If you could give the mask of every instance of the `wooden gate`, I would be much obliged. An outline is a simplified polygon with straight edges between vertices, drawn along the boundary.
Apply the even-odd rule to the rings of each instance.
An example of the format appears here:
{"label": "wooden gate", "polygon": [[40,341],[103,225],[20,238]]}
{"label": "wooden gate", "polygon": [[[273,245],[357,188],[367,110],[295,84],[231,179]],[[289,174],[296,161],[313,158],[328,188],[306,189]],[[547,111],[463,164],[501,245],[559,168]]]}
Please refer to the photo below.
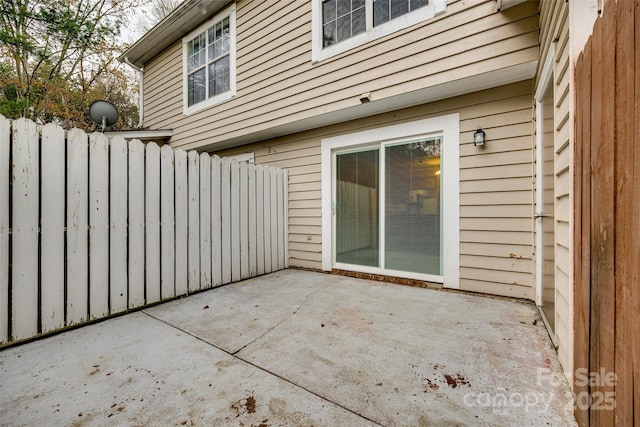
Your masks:
{"label": "wooden gate", "polygon": [[573,383],[576,400],[576,417],[580,426],[625,426],[640,425],[640,291],[639,284],[640,264],[640,52],[640,0],[608,0],[603,16],[597,20],[591,37],[576,64],[575,180],[574,217],[575,338]]}

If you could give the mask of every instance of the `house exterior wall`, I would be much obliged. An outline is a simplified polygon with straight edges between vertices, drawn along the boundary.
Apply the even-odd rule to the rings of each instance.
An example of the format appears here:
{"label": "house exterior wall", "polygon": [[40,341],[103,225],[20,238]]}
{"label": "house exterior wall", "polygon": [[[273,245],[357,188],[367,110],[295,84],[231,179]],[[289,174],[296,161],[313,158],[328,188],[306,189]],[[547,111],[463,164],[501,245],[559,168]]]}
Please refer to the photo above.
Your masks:
{"label": "house exterior wall", "polygon": [[237,92],[234,98],[187,116],[183,115],[182,44],[177,42],[145,65],[144,124],[150,128],[173,128],[172,146],[213,150],[223,142],[241,139],[245,142],[261,140],[269,130],[341,111],[351,111],[357,115],[360,107],[360,95],[369,92],[373,103],[425,89],[535,62],[538,56],[538,28],[537,4],[530,1],[497,14],[495,0],[475,1],[450,0],[443,14],[330,58],[314,63],[311,58],[311,42],[312,24],[311,1],[274,2],[254,2],[241,0],[236,3],[237,35]]}
{"label": "house exterior wall", "polygon": [[[460,289],[509,296],[532,299],[535,295],[533,248],[533,188],[532,184],[533,164],[532,80],[528,80],[496,88],[299,133],[222,151],[217,153],[224,156],[254,151],[256,163],[263,163],[289,169],[289,206],[290,266],[322,269],[321,180],[321,140],[330,137],[455,113],[460,115]],[[481,148],[472,146],[473,132],[481,125],[487,136],[486,146]]]}
{"label": "house exterior wall", "polygon": [[[554,186],[555,208],[554,216],[555,230],[555,340],[560,361],[566,373],[572,372],[573,323],[572,230],[572,202],[573,172],[572,159],[573,143],[572,136],[573,116],[571,112],[572,93],[571,84],[573,66],[570,57],[569,22],[569,11],[570,3],[545,0],[540,3],[540,68],[548,55],[553,54],[554,139],[554,169],[555,179]],[[536,75],[540,76],[540,70]]]}

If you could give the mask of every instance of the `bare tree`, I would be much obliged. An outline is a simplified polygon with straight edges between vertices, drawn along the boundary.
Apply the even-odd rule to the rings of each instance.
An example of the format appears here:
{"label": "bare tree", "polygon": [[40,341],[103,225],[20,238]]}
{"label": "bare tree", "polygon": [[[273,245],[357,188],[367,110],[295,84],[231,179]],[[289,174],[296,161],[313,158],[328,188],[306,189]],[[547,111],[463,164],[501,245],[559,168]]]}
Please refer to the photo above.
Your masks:
{"label": "bare tree", "polygon": [[138,18],[137,25],[142,34],[142,35],[147,32],[168,15],[183,1],[181,0],[153,0],[147,9],[142,11],[143,15]]}

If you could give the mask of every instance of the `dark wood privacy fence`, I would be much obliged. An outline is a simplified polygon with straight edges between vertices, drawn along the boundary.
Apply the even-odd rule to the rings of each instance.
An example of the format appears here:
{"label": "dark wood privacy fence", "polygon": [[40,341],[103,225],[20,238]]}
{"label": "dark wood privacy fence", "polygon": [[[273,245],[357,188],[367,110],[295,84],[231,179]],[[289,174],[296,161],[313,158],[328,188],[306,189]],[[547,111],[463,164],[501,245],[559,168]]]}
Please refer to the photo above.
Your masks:
{"label": "dark wood privacy fence", "polygon": [[[575,191],[574,250],[575,304],[574,390],[576,395],[576,416],[580,426],[625,426],[640,425],[640,91],[640,0],[608,0],[603,15],[596,22],[593,33],[576,65]],[[602,373],[615,373],[615,381],[603,376]],[[591,372],[591,385],[584,377],[583,372]]]}

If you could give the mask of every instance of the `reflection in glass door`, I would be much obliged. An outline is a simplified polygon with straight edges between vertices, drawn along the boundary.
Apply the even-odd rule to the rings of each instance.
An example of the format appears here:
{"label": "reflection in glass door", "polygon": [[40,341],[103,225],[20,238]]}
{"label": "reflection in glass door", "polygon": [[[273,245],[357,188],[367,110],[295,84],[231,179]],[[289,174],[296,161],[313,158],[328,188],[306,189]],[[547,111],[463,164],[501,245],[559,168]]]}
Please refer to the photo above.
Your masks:
{"label": "reflection in glass door", "polygon": [[337,153],[335,162],[335,254],[337,263],[375,267],[386,270],[442,276],[441,185],[441,136],[401,143],[383,144],[373,149]]}
{"label": "reflection in glass door", "polygon": [[385,147],[385,269],[441,275],[440,188],[440,139],[432,139]]}
{"label": "reflection in glass door", "polygon": [[336,261],[342,263],[369,266],[379,266],[379,223],[378,219],[379,205],[379,149],[364,151],[338,154],[336,160],[336,240]]}

